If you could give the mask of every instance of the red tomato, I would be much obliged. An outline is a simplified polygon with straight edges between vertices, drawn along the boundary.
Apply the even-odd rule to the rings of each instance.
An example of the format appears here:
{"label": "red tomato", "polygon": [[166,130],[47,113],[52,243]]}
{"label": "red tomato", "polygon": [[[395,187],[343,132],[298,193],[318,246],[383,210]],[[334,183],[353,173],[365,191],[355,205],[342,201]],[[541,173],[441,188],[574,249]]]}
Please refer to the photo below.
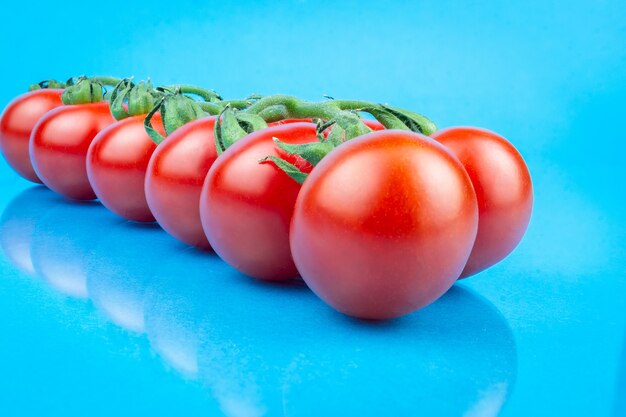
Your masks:
{"label": "red tomato", "polygon": [[275,137],[287,143],[304,143],[316,141],[316,125],[311,123],[293,123],[270,127],[247,135],[229,148],[217,159],[207,176],[200,201],[200,213],[204,230],[214,250],[226,262],[243,273],[256,278],[270,280],[283,280],[298,276],[289,248],[289,226],[296,198],[301,186],[273,163],[257,163],[266,156],[279,154],[272,139]]}
{"label": "red tomato", "polygon": [[29,144],[31,158],[35,171],[44,184],[54,191],[68,198],[79,200],[89,200],[97,198],[88,180],[86,169],[86,158],[90,143],[98,132],[115,121],[109,110],[109,104],[105,102],[94,103],[62,106],[47,112],[34,127]]}
{"label": "red tomato", "polygon": [[365,124],[371,129],[374,131],[378,131],[386,129],[385,128],[381,123],[376,120],[367,119],[363,119],[364,124]]}
{"label": "red tomato", "polygon": [[528,169],[522,157],[512,144],[502,137],[493,132],[484,129],[472,127],[453,127],[433,133],[432,137],[444,145],[454,153],[464,166],[475,188],[479,210],[479,226],[475,244],[461,277],[466,277],[481,271],[503,259],[517,246],[524,234],[529,223],[533,201],[532,183]]}
{"label": "red tomato", "polygon": [[441,145],[421,134],[396,129],[370,133],[344,143],[330,153],[318,164],[304,183],[296,202],[290,233],[291,249],[298,271],[311,289],[332,307],[348,315],[368,319],[385,319],[404,315],[429,304],[446,292],[455,282],[466,263],[476,236],[478,213],[476,199],[469,177],[458,160]]}
{"label": "red tomato", "polygon": [[32,167],[29,151],[29,138],[36,123],[46,112],[62,105],[61,97],[63,89],[39,89],[19,96],[6,107],[0,118],[0,149],[9,165],[21,176],[33,182],[42,183]]}
{"label": "red tomato", "polygon": [[215,115],[190,122],[171,133],[155,150],[148,166],[145,184],[145,193],[150,210],[162,228],[177,239],[187,244],[207,249],[211,248],[202,228],[199,211],[199,203],[203,182],[210,167],[217,158],[214,135]]}
{"label": "red tomato", "polygon": [[[145,116],[141,115],[127,118],[114,123],[110,125],[98,133],[90,145],[87,157],[87,172],[90,183],[97,196],[103,205],[115,213],[127,219],[142,222],[150,222],[155,220],[148,206],[145,195],[144,186],[147,168],[151,157],[157,145],[147,134],[143,124]],[[156,113],[152,119],[153,125],[161,134],[165,136],[160,115]]]}

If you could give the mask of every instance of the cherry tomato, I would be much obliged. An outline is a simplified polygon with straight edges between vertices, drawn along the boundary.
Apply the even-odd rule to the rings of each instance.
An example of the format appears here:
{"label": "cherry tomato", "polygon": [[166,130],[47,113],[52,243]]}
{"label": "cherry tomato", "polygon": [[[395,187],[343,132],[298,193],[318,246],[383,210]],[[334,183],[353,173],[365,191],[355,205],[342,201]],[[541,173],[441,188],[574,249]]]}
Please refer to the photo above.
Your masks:
{"label": "cherry tomato", "polygon": [[385,128],[381,123],[376,120],[367,119],[363,119],[364,124],[374,131],[378,131],[386,129]]}
{"label": "cherry tomato", "polygon": [[[87,157],[87,172],[90,183],[95,193],[103,205],[115,213],[127,219],[142,222],[150,222],[155,220],[148,206],[145,195],[144,186],[147,168],[151,157],[157,145],[147,134],[144,127],[144,116],[133,116],[111,124],[97,134],[90,146]],[[156,113],[152,119],[153,126],[165,137],[165,133],[160,115]]]}
{"label": "cherry tomato", "polygon": [[215,115],[190,122],[176,130],[163,141],[154,152],[148,166],[145,184],[145,193],[150,210],[162,228],[177,239],[187,244],[207,249],[211,248],[202,228],[198,206],[203,183],[209,169],[217,157],[214,134]]}
{"label": "cherry tomato", "polygon": [[21,95],[12,101],[5,109],[0,118],[0,149],[9,165],[20,175],[30,181],[37,183],[42,183],[33,168],[29,152],[29,138],[36,123],[46,112],[62,105],[61,97],[63,89],[39,89]]}
{"label": "cherry tomato", "polygon": [[270,127],[250,134],[241,139],[225,151],[210,169],[203,187],[200,203],[200,213],[204,230],[214,250],[226,262],[243,273],[256,278],[270,280],[283,280],[298,276],[289,248],[289,226],[296,198],[301,186],[273,163],[258,163],[260,159],[270,155],[279,155],[273,140],[274,136],[287,143],[303,143],[316,141],[316,125],[311,123],[293,123]]}
{"label": "cherry tomato", "polygon": [[532,183],[528,169],[522,157],[512,144],[498,134],[484,129],[472,127],[453,127],[435,132],[432,137],[451,150],[464,166],[474,186],[479,208],[479,222],[477,238],[467,264],[460,277],[467,277],[483,270],[503,259],[515,248],[522,238],[530,221],[533,201]]}
{"label": "cherry tomato", "polygon": [[83,200],[89,200],[97,198],[87,178],[86,163],[87,153],[91,142],[98,132],[115,121],[109,110],[109,104],[105,102],[61,106],[46,113],[39,121],[33,130],[29,144],[31,158],[35,171],[44,184],[54,191],[70,199]]}
{"label": "cherry tomato", "polygon": [[332,151],[318,164],[304,183],[296,203],[290,230],[291,249],[298,271],[311,289],[332,307],[348,315],[368,319],[385,319],[404,315],[429,304],[446,292],[455,282],[466,263],[476,236],[478,211],[475,194],[470,179],[458,160],[440,144],[421,134],[397,130],[385,130],[370,133],[346,142]]}

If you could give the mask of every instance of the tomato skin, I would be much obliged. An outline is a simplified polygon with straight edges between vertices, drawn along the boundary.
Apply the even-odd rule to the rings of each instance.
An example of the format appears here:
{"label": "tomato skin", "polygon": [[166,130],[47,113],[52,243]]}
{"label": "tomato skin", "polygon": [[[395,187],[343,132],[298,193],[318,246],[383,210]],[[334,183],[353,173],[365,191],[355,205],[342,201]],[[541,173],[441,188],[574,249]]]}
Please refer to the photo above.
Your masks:
{"label": "tomato skin", "polygon": [[367,119],[363,119],[364,124],[374,131],[378,131],[383,130],[385,129],[384,125],[376,120]]}
{"label": "tomato skin", "polygon": [[14,99],[4,110],[0,119],[0,149],[9,165],[20,175],[31,182],[42,183],[33,168],[29,152],[29,138],[36,123],[46,112],[62,105],[61,96],[64,89],[40,89],[23,94]]}
{"label": "tomato skin", "polygon": [[429,304],[446,292],[455,282],[466,263],[476,235],[478,213],[476,199],[470,179],[458,160],[441,145],[421,134],[397,130],[386,130],[367,134],[349,141],[336,148],[318,164],[304,183],[296,203],[290,231],[291,248],[295,263],[303,279],[314,292],[334,308],[350,316],[367,319],[387,319],[407,314]]}
{"label": "tomato skin", "polygon": [[145,183],[145,193],[149,208],[157,221],[164,230],[177,239],[187,244],[210,250],[211,247],[203,231],[200,219],[199,204],[203,182],[209,169],[217,158],[214,134],[215,116],[209,116],[188,123],[173,132],[155,150],[148,166]]}
{"label": "tomato skin", "polygon": [[225,151],[210,169],[204,184],[200,201],[200,211],[203,227],[209,241],[218,255],[226,262],[244,274],[263,280],[284,280],[296,277],[298,273],[292,259],[289,244],[289,225],[300,185],[271,162],[260,164],[259,160],[269,155],[280,156],[272,139],[275,137],[287,143],[304,143],[317,141],[315,123],[291,123],[271,127],[252,133],[241,139]]}
{"label": "tomato skin", "polygon": [[35,171],[44,184],[54,191],[68,198],[78,200],[89,200],[97,198],[87,178],[86,163],[87,153],[91,142],[98,132],[115,121],[109,110],[109,104],[105,102],[62,106],[47,112],[39,121],[33,130],[29,144],[31,159]]}
{"label": "tomato skin", "polygon": [[476,241],[468,262],[461,275],[462,278],[475,274],[502,260],[514,249],[521,240],[529,224],[533,202],[533,193],[530,173],[522,157],[512,144],[501,136],[486,129],[471,127],[453,127],[434,132],[431,137],[446,146],[463,164],[475,188],[479,210],[479,223]]}
{"label": "tomato skin", "polygon": [[[115,122],[98,133],[90,145],[87,157],[87,172],[90,183],[95,193],[104,206],[115,213],[129,220],[141,222],[151,222],[155,220],[148,206],[145,195],[144,186],[147,168],[151,157],[157,145],[147,134],[144,127],[144,121],[145,115],[138,115]],[[165,134],[160,115],[156,113],[151,120],[153,125],[163,136]]]}

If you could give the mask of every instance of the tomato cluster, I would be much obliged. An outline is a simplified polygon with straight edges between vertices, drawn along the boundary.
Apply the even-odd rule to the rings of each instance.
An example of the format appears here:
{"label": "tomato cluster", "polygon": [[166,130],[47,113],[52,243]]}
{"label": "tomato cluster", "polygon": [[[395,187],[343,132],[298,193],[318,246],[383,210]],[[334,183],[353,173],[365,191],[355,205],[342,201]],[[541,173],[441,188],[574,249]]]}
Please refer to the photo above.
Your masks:
{"label": "tomato cluster", "polygon": [[[0,118],[0,148],[10,166],[29,181],[40,182],[57,193],[74,200],[98,199],[107,209],[131,221],[157,222],[164,230],[182,242],[206,250],[213,250],[226,262],[246,275],[263,280],[285,280],[300,277],[322,300],[347,315],[368,319],[387,319],[407,314],[434,302],[458,280],[484,270],[506,257],[519,243],[529,223],[532,206],[532,186],[528,168],[518,151],[503,137],[488,130],[471,127],[455,127],[439,130],[425,117],[410,111],[368,102],[343,100],[308,103],[289,96],[250,97],[243,100],[224,100],[216,93],[190,86],[153,87],[148,83],[135,84],[130,79],[80,78],[56,88],[38,88],[11,101]],[[369,113],[378,120],[362,120],[358,112]],[[56,86],[60,83],[40,83],[40,87]]]}

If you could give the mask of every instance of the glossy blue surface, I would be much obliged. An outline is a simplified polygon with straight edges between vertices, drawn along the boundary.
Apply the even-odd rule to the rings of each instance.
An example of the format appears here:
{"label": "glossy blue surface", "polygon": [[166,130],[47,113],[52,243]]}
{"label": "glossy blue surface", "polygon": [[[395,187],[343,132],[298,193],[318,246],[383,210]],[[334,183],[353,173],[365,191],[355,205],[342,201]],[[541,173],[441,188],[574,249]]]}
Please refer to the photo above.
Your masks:
{"label": "glossy blue surface", "polygon": [[536,202],[531,225],[523,242],[506,261],[461,283],[433,305],[407,317],[383,324],[350,320],[325,306],[301,284],[265,285],[242,276],[213,256],[181,245],[155,226],[125,222],[96,203],[70,203],[41,187],[32,187],[0,162],[0,374],[0,416],[168,415],[287,416],[626,416],[626,213],[624,103],[626,93],[626,9],[622,1],[568,2],[414,2],[385,4],[378,2],[205,2],[148,3],[109,2],[105,10],[73,0],[60,5],[13,3],[4,6],[0,38],[4,87],[0,92],[2,106],[35,80],[82,73],[150,76],[158,84],[184,82],[214,88],[227,97],[284,92],[316,100],[322,94],[387,102],[425,112],[442,126],[469,124],[491,128],[509,138],[525,156],[534,180]]}

